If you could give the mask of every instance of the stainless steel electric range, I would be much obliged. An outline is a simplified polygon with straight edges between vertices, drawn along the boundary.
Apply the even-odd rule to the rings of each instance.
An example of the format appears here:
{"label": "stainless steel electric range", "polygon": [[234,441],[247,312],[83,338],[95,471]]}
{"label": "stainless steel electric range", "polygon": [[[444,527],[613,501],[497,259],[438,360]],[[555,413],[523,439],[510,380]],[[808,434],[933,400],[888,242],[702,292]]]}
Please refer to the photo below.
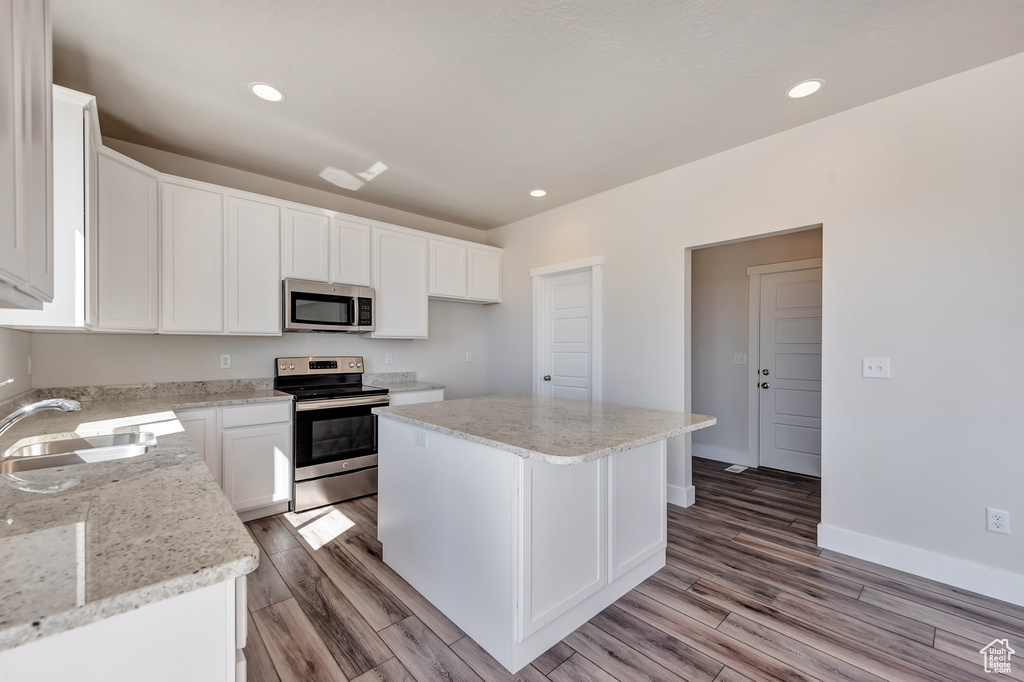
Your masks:
{"label": "stainless steel electric range", "polygon": [[276,359],[275,389],[294,395],[293,418],[294,486],[291,506],[293,511],[302,511],[341,501],[375,493],[377,489],[377,417],[371,413],[371,408],[389,405],[388,389],[362,385],[363,361],[361,357],[294,357]]}

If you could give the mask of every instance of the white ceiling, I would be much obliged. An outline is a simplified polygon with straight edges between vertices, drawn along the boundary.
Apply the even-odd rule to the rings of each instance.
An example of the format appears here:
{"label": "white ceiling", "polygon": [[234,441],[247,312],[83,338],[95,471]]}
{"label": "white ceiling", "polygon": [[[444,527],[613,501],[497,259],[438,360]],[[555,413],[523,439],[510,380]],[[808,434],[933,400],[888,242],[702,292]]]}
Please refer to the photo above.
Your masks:
{"label": "white ceiling", "polygon": [[[924,83],[1024,51],[1024,2],[1018,0],[662,0],[658,1],[410,0],[52,0],[56,83],[97,95],[104,135],[476,227],[497,226]],[[390,168],[356,193],[338,189],[317,176],[328,165],[356,173],[380,160]],[[783,95],[790,86],[811,76],[826,80],[825,88],[806,100],[789,100]],[[256,99],[246,88],[253,81],[267,81],[285,92],[287,100],[276,105]],[[549,191],[543,200],[528,196],[535,187]]]}

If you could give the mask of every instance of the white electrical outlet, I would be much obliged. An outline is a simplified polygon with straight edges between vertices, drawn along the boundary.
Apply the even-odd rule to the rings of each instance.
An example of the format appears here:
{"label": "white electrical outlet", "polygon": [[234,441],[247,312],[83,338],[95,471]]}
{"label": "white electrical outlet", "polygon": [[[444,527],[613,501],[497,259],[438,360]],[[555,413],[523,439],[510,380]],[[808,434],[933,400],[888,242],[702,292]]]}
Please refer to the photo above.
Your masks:
{"label": "white electrical outlet", "polygon": [[987,531],[996,533],[1010,535],[1010,517],[1009,512],[990,508],[986,508],[987,518]]}
{"label": "white electrical outlet", "polygon": [[747,355],[743,353],[735,353],[734,356],[734,365],[747,365]]}
{"label": "white electrical outlet", "polygon": [[466,352],[466,362],[468,363],[472,362],[472,352]]}
{"label": "white electrical outlet", "polygon": [[231,363],[231,354],[222,354],[220,357],[220,368],[231,368],[232,364]]}
{"label": "white electrical outlet", "polygon": [[417,446],[423,447],[427,447],[427,436],[426,432],[418,429],[415,433],[415,442]]}
{"label": "white electrical outlet", "polygon": [[890,358],[870,358],[866,357],[862,359],[862,376],[865,378],[890,378]]}
{"label": "white electrical outlet", "polygon": [[393,354],[391,353],[386,353],[385,356],[385,362],[388,366],[389,365],[393,364]]}

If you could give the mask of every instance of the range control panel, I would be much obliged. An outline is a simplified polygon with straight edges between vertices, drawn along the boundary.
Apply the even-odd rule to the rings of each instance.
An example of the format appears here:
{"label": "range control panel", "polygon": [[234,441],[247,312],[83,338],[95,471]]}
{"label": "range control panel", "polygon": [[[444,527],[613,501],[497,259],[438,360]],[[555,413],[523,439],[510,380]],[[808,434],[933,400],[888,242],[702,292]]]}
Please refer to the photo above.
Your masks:
{"label": "range control panel", "polygon": [[342,374],[363,373],[363,358],[359,356],[351,356],[347,357],[304,357],[276,358],[276,376],[287,376],[321,374]]}

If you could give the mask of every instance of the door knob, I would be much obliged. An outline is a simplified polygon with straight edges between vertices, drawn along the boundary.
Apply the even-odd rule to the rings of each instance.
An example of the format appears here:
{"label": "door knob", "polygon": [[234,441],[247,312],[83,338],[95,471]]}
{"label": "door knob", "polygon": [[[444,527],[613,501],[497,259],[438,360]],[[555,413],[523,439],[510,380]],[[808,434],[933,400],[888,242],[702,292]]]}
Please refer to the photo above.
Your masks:
{"label": "door knob", "polygon": [[770,388],[770,384],[767,382],[762,382],[759,386],[763,389],[768,389]]}
{"label": "door knob", "polygon": [[761,370],[761,374],[765,376],[768,376],[770,373],[769,369],[766,368]]}
{"label": "door knob", "polygon": [[544,381],[551,381],[551,375],[545,375],[543,378]]}

